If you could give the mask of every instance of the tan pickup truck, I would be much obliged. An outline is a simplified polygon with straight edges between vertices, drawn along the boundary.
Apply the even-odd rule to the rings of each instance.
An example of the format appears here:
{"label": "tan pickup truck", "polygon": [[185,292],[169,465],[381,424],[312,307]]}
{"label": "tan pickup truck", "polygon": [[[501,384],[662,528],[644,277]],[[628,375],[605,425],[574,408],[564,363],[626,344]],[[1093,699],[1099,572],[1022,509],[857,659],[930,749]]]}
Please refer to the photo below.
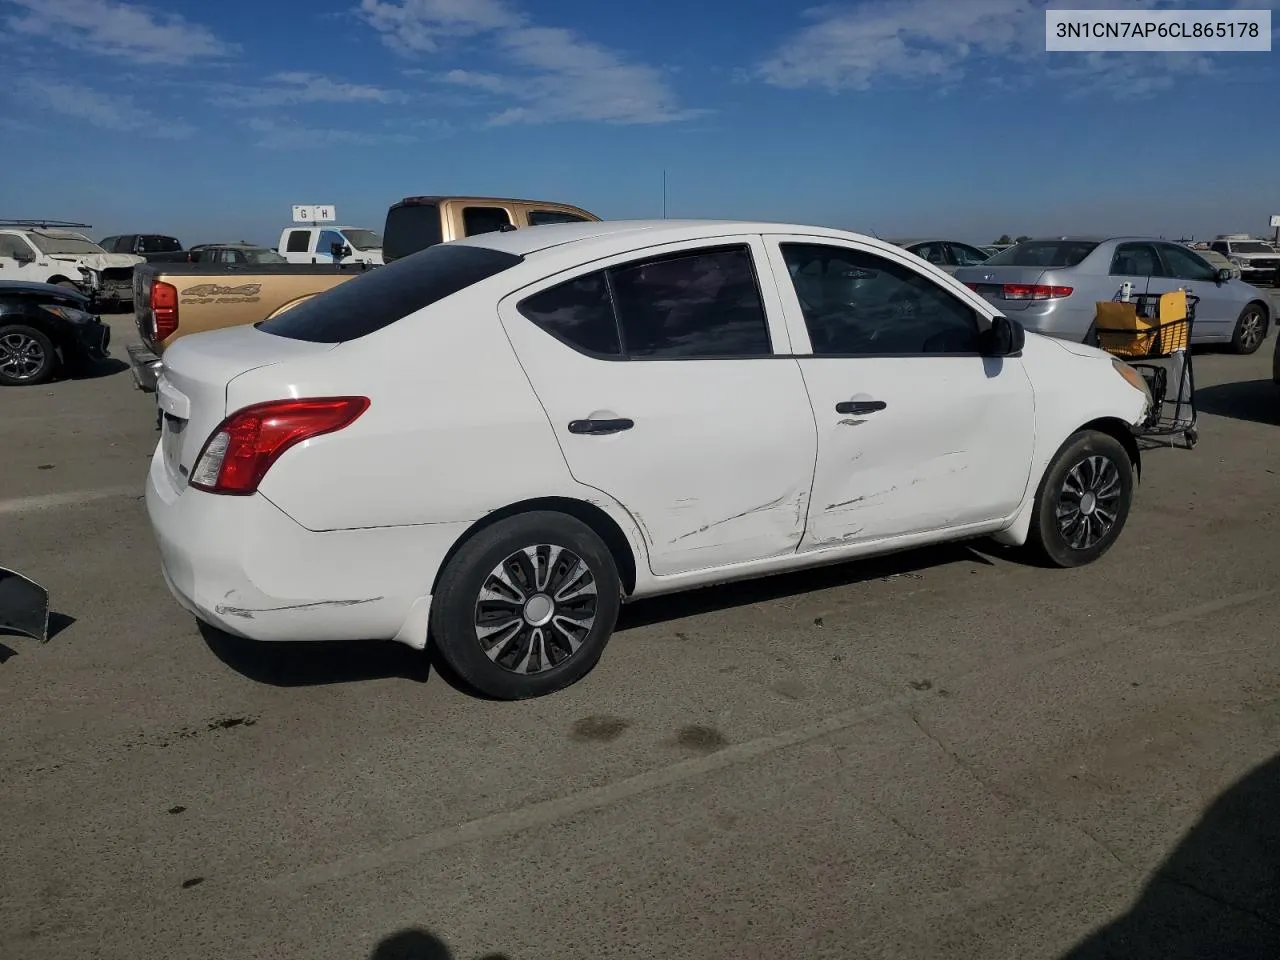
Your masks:
{"label": "tan pickup truck", "polygon": [[[142,263],[133,271],[135,319],[142,344],[127,347],[134,379],[140,390],[154,391],[166,348],[184,335],[260,322],[378,266],[363,264],[299,264],[271,262],[204,262]],[[409,197],[389,208],[384,231],[384,256],[387,263],[439,243],[483,233],[554,223],[600,220],[581,208],[550,202],[481,197],[430,197]],[[351,251],[334,250],[340,259]]]}

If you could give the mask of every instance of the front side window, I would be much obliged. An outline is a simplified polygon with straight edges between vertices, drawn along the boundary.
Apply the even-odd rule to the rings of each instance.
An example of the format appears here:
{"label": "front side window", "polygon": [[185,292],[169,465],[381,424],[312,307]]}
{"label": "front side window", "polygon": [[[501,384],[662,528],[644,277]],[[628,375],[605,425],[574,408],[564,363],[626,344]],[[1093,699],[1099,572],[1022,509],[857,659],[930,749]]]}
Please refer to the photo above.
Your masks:
{"label": "front side window", "polygon": [[32,257],[31,251],[20,238],[11,234],[0,234],[0,257],[18,259]]}
{"label": "front side window", "polygon": [[980,329],[976,312],[929,278],[878,255],[846,248],[815,244],[784,243],[780,246],[807,326],[814,356],[853,356],[978,353]]}
{"label": "front side window", "polygon": [[612,268],[609,273],[625,351],[632,358],[659,359],[684,358],[726,358],[760,356],[772,353],[767,323],[749,248],[744,246],[678,254]]}
{"label": "front side window", "polygon": [[332,255],[334,251],[334,245],[336,244],[339,250],[346,245],[342,235],[335,231],[325,230],[320,233],[317,244],[316,253],[321,254]]}
{"label": "front side window", "polygon": [[311,232],[310,230],[295,230],[290,232],[287,242],[286,252],[291,253],[305,253],[309,251]]}
{"label": "front side window", "polygon": [[495,232],[512,225],[509,213],[505,208],[497,207],[464,207],[463,212],[464,235],[468,237],[491,232]]}
{"label": "front side window", "polygon": [[587,218],[566,212],[543,210],[531,210],[528,214],[528,222],[530,226],[546,225],[550,224],[565,223],[588,222]]}
{"label": "front side window", "polygon": [[1217,279],[1217,270],[1193,251],[1171,244],[1160,245],[1159,251],[1165,266],[1164,275],[1175,278],[1198,281],[1213,281]]}

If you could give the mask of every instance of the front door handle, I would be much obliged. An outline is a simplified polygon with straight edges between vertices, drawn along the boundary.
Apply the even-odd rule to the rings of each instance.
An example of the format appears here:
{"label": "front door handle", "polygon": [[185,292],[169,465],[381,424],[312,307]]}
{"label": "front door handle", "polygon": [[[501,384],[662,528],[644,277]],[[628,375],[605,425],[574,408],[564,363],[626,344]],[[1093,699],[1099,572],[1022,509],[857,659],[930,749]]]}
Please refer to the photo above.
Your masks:
{"label": "front door handle", "polygon": [[844,401],[836,404],[836,412],[840,414],[868,414],[885,409],[887,405],[884,401]]}
{"label": "front door handle", "polygon": [[570,433],[582,435],[605,435],[628,430],[634,427],[634,421],[627,418],[618,418],[614,419],[589,419],[572,421],[567,425]]}

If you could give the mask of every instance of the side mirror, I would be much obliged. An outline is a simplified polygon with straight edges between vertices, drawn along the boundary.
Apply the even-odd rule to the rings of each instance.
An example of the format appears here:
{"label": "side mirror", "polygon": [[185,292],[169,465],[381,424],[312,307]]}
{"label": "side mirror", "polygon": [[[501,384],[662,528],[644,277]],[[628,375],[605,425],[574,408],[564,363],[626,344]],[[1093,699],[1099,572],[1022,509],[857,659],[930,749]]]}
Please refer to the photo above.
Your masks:
{"label": "side mirror", "polygon": [[19,250],[14,253],[14,259],[19,265],[23,265],[33,263],[36,259],[34,254],[29,251],[23,250]]}
{"label": "side mirror", "polygon": [[992,319],[991,327],[984,335],[984,348],[982,352],[986,355],[997,357],[1016,356],[1023,350],[1025,342],[1025,331],[1021,324],[1002,315],[998,315]]}
{"label": "side mirror", "polygon": [[1217,270],[1217,283],[1222,284],[1230,281],[1233,276],[1233,270],[1226,268]]}
{"label": "side mirror", "polygon": [[331,253],[335,261],[344,259],[352,255],[352,250],[349,245],[339,242],[335,242],[331,244]]}

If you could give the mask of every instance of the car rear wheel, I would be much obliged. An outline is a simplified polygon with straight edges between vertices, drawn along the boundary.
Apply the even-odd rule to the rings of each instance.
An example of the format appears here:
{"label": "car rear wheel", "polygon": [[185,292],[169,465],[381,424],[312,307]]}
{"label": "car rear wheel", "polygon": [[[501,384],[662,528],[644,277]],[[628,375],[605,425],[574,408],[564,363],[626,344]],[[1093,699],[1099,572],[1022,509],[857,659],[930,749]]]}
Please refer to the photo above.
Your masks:
{"label": "car rear wheel", "polygon": [[570,516],[541,510],[504,519],[477,533],[448,561],[436,589],[432,605],[431,630],[435,650],[460,679],[480,693],[497,699],[514,700],[544,695],[565,688],[587,674],[598,661],[614,629],[622,597],[615,561],[606,545],[591,528]]}
{"label": "car rear wheel", "polygon": [[1247,355],[1255,353],[1267,337],[1268,321],[1264,308],[1255,303],[1245,307],[1237,321],[1232,341],[1232,349],[1236,354]]}
{"label": "car rear wheel", "polygon": [[56,366],[57,358],[53,343],[45,333],[30,326],[19,324],[0,325],[0,386],[27,386],[41,384],[52,378]]}
{"label": "car rear wheel", "polygon": [[1125,525],[1132,501],[1134,488],[1134,469],[1128,453],[1117,439],[1100,431],[1082,430],[1070,437],[1057,453],[1042,478],[1036,495],[1035,510],[1027,545],[1040,560],[1057,567],[1074,567],[1090,563],[1102,556],[1116,541]]}

